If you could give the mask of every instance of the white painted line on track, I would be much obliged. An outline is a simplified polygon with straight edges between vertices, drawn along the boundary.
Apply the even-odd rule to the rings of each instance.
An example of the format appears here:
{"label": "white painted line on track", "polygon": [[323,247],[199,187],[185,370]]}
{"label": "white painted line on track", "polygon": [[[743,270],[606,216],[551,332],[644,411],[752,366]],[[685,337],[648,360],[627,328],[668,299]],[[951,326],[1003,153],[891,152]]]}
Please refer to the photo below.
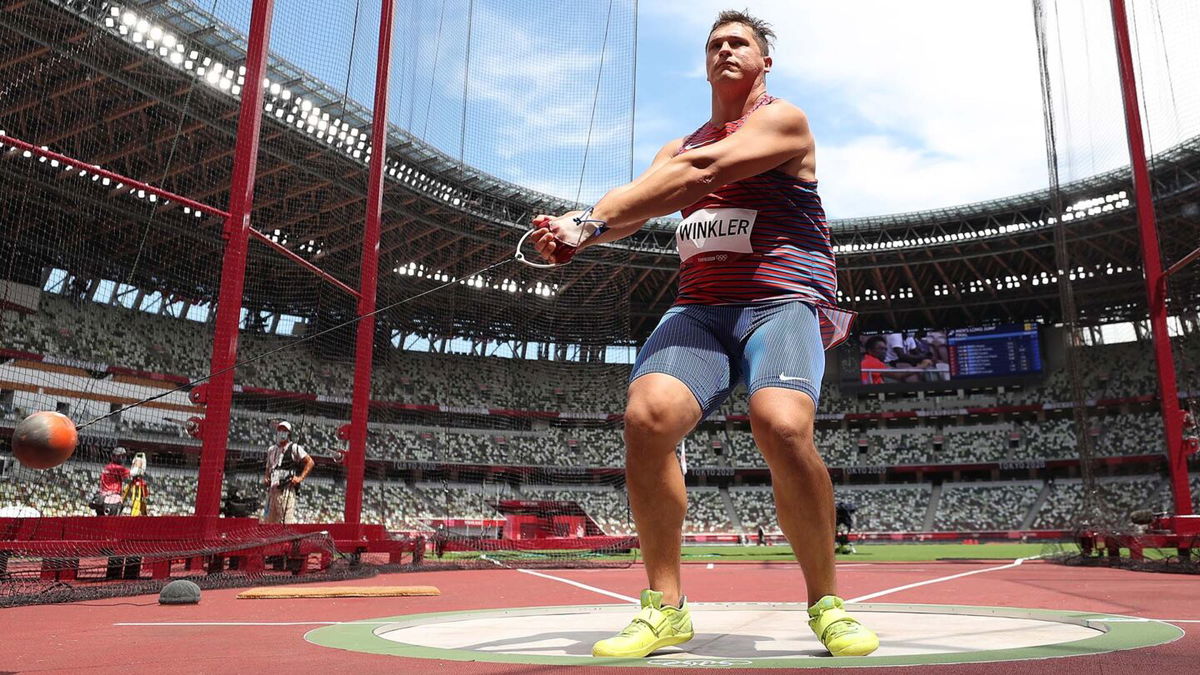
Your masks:
{"label": "white painted line on track", "polygon": [[631,597],[572,580],[526,569],[511,567],[505,565],[499,561],[484,556],[480,557],[502,568],[566,584],[606,596],[632,603],[637,604],[640,600]]}
{"label": "white painted line on track", "polygon": [[1017,567],[1027,560],[1036,559],[1041,555],[1015,559],[1013,563],[955,574],[904,585],[853,598],[845,601],[849,603],[862,602],[901,591],[932,584],[984,573]]}
{"label": "white painted line on track", "polygon": [[316,625],[387,625],[395,622],[330,621],[269,622],[235,622],[127,622],[113,623],[112,626],[139,626],[143,627],[152,626],[293,626]]}
{"label": "white painted line on track", "polygon": [[613,598],[636,604],[639,600],[635,598],[585,584],[572,580],[539,572],[520,568],[511,568],[515,571],[550,580],[556,581]]}

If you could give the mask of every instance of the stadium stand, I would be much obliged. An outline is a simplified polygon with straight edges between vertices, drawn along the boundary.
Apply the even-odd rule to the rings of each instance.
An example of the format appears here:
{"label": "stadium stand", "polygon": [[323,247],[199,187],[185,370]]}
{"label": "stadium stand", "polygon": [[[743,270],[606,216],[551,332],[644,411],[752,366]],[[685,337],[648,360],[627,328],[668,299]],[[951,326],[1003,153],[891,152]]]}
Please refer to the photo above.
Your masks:
{"label": "stadium stand", "polygon": [[[818,422],[815,443],[829,466],[846,468],[909,465],[963,465],[1075,458],[1077,451],[1073,420],[1054,410],[1011,420],[970,423],[961,417],[946,423],[957,408],[1067,401],[1070,393],[1062,370],[1052,370],[1040,385],[919,398],[846,395],[829,382],[822,383],[822,412],[855,414],[915,410],[941,413],[903,427],[853,427],[844,422]],[[4,313],[4,347],[56,357],[98,372],[110,364],[144,372],[189,377],[205,374],[212,329],[206,324],[44,293],[38,314]],[[528,360],[519,387],[495,358],[385,350],[373,381],[375,398],[403,403],[541,411],[620,412],[628,365],[572,363],[570,367],[611,369],[614,386],[601,391],[573,387],[571,378],[562,377],[562,364]],[[623,467],[625,446],[618,426],[540,426],[512,421],[508,428],[475,428],[445,417],[438,424],[369,424],[367,455],[376,460],[486,466]],[[1018,529],[1024,522],[1037,529],[1066,527],[1080,499],[1078,481],[1058,479],[1036,513],[1030,513],[1041,491],[1041,481],[945,483],[931,524],[936,531]],[[398,529],[425,529],[428,519],[496,517],[488,501],[503,496],[497,488],[468,484],[378,482],[369,479],[364,495],[364,519]],[[275,436],[272,421],[284,415],[296,426],[296,439],[317,457],[331,457],[346,446],[337,431],[347,420],[307,412],[273,413],[234,408],[230,428],[230,448],[240,450],[241,470],[258,461]],[[350,389],[350,366],[294,349],[240,367],[238,384],[273,391],[345,396]],[[769,487],[728,488],[690,488],[687,532],[752,532],[760,522],[776,526]],[[1081,351],[1089,399],[1126,398],[1154,394],[1150,353],[1140,343],[1092,346]],[[838,497],[859,504],[859,529],[887,532],[921,529],[931,495],[930,485],[838,486]],[[1153,455],[1162,451],[1162,423],[1155,412],[1112,406],[1090,410],[1088,423],[1099,457]],[[76,462],[6,495],[5,507],[38,504],[45,515],[85,515],[99,468]],[[697,428],[685,441],[688,466],[729,470],[760,469],[765,465],[745,425],[717,424]],[[608,534],[629,533],[631,520],[623,493],[607,485],[526,485],[509,490],[512,497],[577,501]],[[184,414],[138,407],[91,429],[112,443],[135,441],[175,448],[199,445],[183,427]],[[21,389],[0,400],[0,418],[13,424],[30,411],[66,403],[77,418],[107,413],[106,402]],[[1166,507],[1169,487],[1157,477],[1103,478],[1106,501],[1116,510]],[[154,513],[190,514],[194,468],[158,466],[150,476]],[[301,503],[302,520],[339,519],[341,486],[328,476],[314,476]],[[285,344],[292,338],[248,333],[242,338],[242,356],[253,357]],[[741,387],[717,414],[745,416],[749,404]],[[66,389],[87,391],[67,374],[48,369],[37,375]],[[257,475],[230,474],[225,482],[257,495]],[[33,364],[11,361],[0,365],[0,380],[13,380]],[[131,397],[146,395],[145,383],[122,385]],[[187,404],[182,392],[170,400]],[[1185,345],[1200,341],[1188,335]]]}
{"label": "stadium stand", "polygon": [[[928,484],[903,486],[835,486],[835,499],[853,504],[859,508],[855,514],[855,530],[862,532],[899,532],[920,530],[930,499],[931,489]],[[742,533],[753,533],[760,523],[768,530],[778,531],[773,494],[769,488],[735,488],[729,488],[729,494],[741,524]]]}
{"label": "stadium stand", "polygon": [[947,483],[943,485],[933,524],[933,530],[944,531],[997,530],[1018,530],[1042,489],[1041,481],[1005,483]]}
{"label": "stadium stand", "polygon": [[[1169,501],[1169,495],[1160,489],[1162,481],[1157,475],[1101,479],[1097,481],[1100,501],[1110,513],[1127,514],[1138,509],[1163,510]],[[1032,521],[1032,529],[1062,529],[1071,527],[1075,516],[1082,503],[1082,482],[1076,479],[1056,480],[1051,486],[1046,499]]]}
{"label": "stadium stand", "polygon": [[[38,314],[5,313],[4,345],[34,353],[192,378],[205,374],[212,330],[205,324],[155,315],[136,310],[44,294]],[[601,391],[576,389],[562,375],[563,364],[530,360],[523,364],[521,383],[517,386],[501,359],[467,355],[445,355],[395,350],[384,354],[373,381],[373,397],[402,402],[530,410],[619,411],[623,408],[624,380],[629,367],[612,364],[570,364],[571,368],[602,368],[612,370],[614,387]],[[822,413],[869,413],[887,409],[941,409],[963,405],[1025,404],[1071,400],[1063,371],[1052,370],[1040,385],[958,397],[889,400],[845,395],[827,381],[822,384]],[[351,390],[352,367],[318,358],[303,349],[289,349],[240,367],[237,378],[240,384],[273,390],[343,395]],[[1129,397],[1154,393],[1152,356],[1141,343],[1089,346],[1082,353],[1086,392],[1095,399]],[[286,343],[292,338],[246,333],[240,342],[242,358],[255,357]],[[719,412],[729,415],[744,415],[749,410],[744,387],[739,387]],[[1179,338],[1181,348],[1195,347],[1200,335]]]}

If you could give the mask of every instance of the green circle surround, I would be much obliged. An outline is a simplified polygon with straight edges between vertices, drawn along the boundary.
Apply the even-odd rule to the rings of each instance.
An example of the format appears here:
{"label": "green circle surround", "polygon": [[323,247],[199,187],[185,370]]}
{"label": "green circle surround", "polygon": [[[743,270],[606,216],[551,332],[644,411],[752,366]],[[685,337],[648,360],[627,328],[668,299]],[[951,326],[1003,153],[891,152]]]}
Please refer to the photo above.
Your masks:
{"label": "green circle surround", "polygon": [[[379,637],[377,632],[422,624],[443,623],[486,613],[505,612],[506,608],[481,609],[408,615],[330,625],[309,631],[304,638],[317,645],[358,652],[414,658],[499,663],[576,666],[743,668],[810,668],[924,665],[1014,661],[1090,655],[1154,646],[1174,641],[1185,635],[1183,630],[1166,622],[1111,614],[1000,607],[864,603],[853,606],[857,611],[950,614],[1028,619],[1071,624],[1097,629],[1101,634],[1080,640],[1031,647],[936,654],[826,658],[694,657],[682,654],[679,659],[634,659],[500,653],[430,647],[398,642]],[[805,606],[801,603],[696,603],[697,608],[779,607],[793,610]],[[579,610],[594,605],[510,608],[506,611],[528,614],[560,610]]]}

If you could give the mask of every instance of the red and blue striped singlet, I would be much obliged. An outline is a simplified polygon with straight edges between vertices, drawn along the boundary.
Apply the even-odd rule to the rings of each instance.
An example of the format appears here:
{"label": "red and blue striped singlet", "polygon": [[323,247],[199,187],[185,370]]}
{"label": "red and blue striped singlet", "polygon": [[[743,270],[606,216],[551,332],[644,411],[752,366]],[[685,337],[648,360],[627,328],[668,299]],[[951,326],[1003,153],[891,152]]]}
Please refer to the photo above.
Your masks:
{"label": "red and blue striped singlet", "polygon": [[[681,258],[677,304],[725,305],[801,300],[818,308],[823,344],[828,349],[845,340],[856,313],[835,307],[837,285],[836,266],[827,223],[815,181],[802,181],[775,168],[721,187],[681,211],[684,218],[676,233]],[[715,127],[708,122],[686,138],[677,154],[733,135],[756,109],[777,100],[765,93],[742,118]]]}

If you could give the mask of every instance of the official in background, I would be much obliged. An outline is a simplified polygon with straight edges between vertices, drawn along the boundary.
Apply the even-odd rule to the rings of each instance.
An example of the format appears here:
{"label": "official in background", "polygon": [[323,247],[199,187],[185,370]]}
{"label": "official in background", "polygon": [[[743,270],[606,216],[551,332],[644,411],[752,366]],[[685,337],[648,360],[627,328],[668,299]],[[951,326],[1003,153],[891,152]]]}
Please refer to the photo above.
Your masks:
{"label": "official in background", "polygon": [[122,497],[125,481],[129,479],[131,475],[130,471],[125,465],[127,458],[127,451],[121,447],[116,447],[113,451],[109,462],[102,470],[99,481],[99,487],[90,504],[97,516],[114,516],[120,513],[122,505]]}

